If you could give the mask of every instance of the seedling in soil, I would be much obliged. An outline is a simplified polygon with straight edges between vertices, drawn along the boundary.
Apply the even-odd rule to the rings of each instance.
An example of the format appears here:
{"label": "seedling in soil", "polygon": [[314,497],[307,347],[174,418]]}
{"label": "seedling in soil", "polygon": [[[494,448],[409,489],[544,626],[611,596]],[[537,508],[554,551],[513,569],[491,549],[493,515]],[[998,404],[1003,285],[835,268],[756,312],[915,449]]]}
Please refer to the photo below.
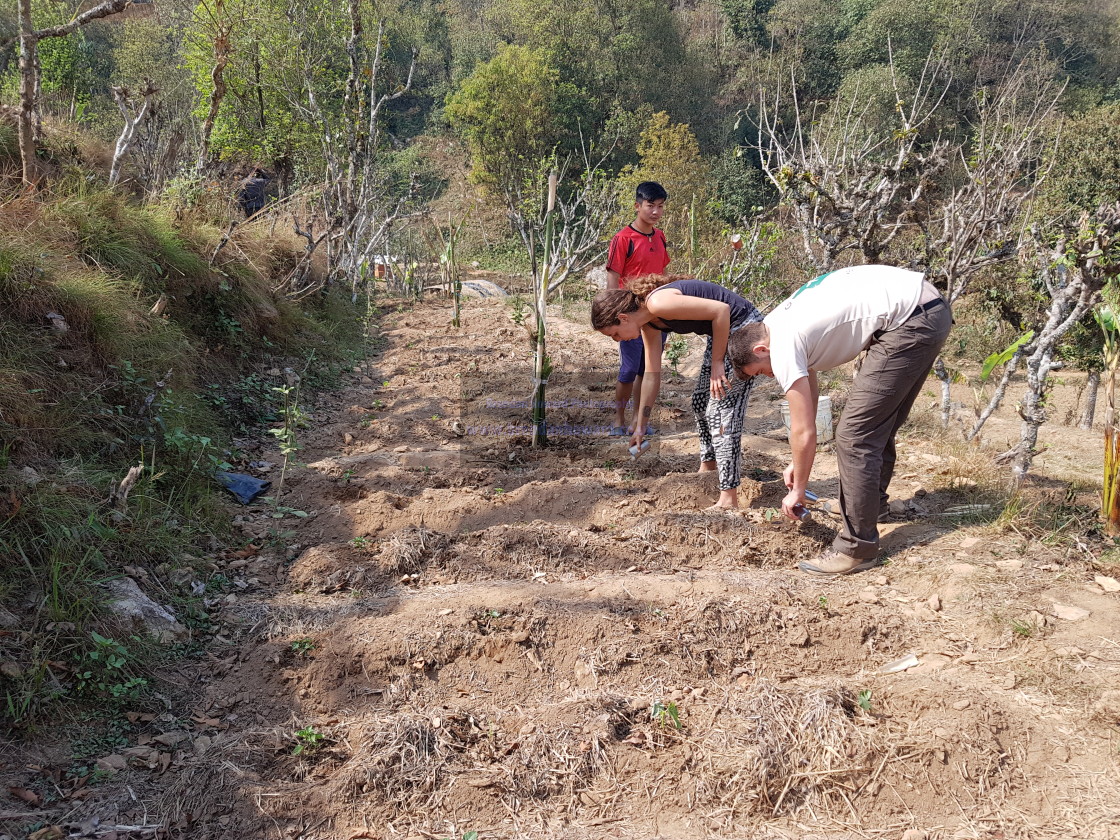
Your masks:
{"label": "seedling in soil", "polygon": [[296,533],[294,530],[286,530],[270,529],[266,536],[265,541],[268,546],[275,548],[283,548],[289,541],[295,537]]}
{"label": "seedling in soil", "polygon": [[431,420],[436,421],[437,421],[441,419],[439,415],[438,414],[434,414],[431,416]]}
{"label": "seedling in soil", "polygon": [[1035,633],[1035,626],[1031,622],[1021,619],[1010,619],[1010,625],[1012,630],[1015,635],[1024,638],[1029,638]]}
{"label": "seedling in soil", "polygon": [[675,702],[670,702],[666,705],[657,700],[651,707],[651,718],[663,727],[671,725],[675,729],[679,730],[683,727],[680,721],[679,710]]}
{"label": "seedling in soil", "polygon": [[817,604],[819,609],[823,611],[828,611],[828,598],[824,595],[819,596]]}
{"label": "seedling in soil", "polygon": [[[480,834],[476,831],[468,831],[463,834],[461,840],[478,840]],[[440,838],[440,840],[456,840],[452,837],[446,837],[444,838]]]}
{"label": "seedling in soil", "polygon": [[481,612],[480,617],[483,618],[500,618],[502,615],[501,611],[494,609],[488,609]]}
{"label": "seedling in soil", "polygon": [[315,649],[315,644],[311,638],[304,638],[302,639],[294,640],[290,645],[291,650],[297,655],[302,657],[311,651]]}
{"label": "seedling in soil", "polygon": [[679,375],[678,366],[680,362],[688,352],[688,342],[683,336],[675,335],[670,338],[665,349],[665,358],[669,361],[673,375]]}
{"label": "seedling in soil", "polygon": [[345,484],[349,484],[354,475],[354,469],[347,469],[342,475],[342,479]]}
{"label": "seedling in soil", "polygon": [[389,380],[383,380],[382,385],[384,387],[388,387],[390,384]]}
{"label": "seedling in soil", "polygon": [[321,745],[326,736],[312,727],[305,727],[295,733],[296,745],[293,750],[292,755],[300,755],[305,752],[311,752]]}
{"label": "seedling in soil", "polygon": [[273,519],[280,519],[289,514],[299,519],[307,518],[309,514],[305,511],[281,505],[277,505],[273,513],[270,514]]}
{"label": "seedling in soil", "polygon": [[500,495],[504,494],[505,490],[503,488],[499,487],[495,487],[493,491],[495,495]]}
{"label": "seedling in soil", "polygon": [[349,541],[351,545],[358,549],[365,549],[369,547],[370,541],[367,537],[361,536],[356,536]]}
{"label": "seedling in soil", "polygon": [[871,700],[872,694],[871,690],[864,690],[858,693],[857,703],[862,710],[869,713],[871,712]]}
{"label": "seedling in soil", "polygon": [[768,522],[772,522],[780,516],[780,512],[775,508],[770,507],[766,509],[763,513],[764,519]]}
{"label": "seedling in soil", "polygon": [[381,410],[385,408],[385,404],[381,399],[376,399],[371,402],[370,408],[374,410]]}

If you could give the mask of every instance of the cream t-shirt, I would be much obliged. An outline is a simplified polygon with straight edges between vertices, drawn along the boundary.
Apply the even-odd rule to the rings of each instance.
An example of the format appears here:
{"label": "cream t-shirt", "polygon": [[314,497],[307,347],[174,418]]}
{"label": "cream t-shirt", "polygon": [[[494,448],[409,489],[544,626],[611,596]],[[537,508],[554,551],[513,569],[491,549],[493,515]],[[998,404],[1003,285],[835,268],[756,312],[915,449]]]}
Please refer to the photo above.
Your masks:
{"label": "cream t-shirt", "polygon": [[914,311],[922,294],[924,274],[890,266],[871,265],[844,268],[819,277],[807,283],[772,311],[764,320],[770,334],[770,359],[774,377],[785,392],[800,378],[807,376],[810,369],[822,372],[852,360],[868,347],[876,332],[892,330],[902,325]]}

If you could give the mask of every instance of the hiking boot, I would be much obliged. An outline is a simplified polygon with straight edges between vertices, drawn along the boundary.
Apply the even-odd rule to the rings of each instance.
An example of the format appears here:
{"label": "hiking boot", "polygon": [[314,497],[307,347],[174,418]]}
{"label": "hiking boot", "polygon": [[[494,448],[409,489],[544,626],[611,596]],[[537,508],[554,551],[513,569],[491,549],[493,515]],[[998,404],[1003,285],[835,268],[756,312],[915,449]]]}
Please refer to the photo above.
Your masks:
{"label": "hiking boot", "polygon": [[831,549],[826,551],[819,557],[812,561],[802,561],[797,568],[810,574],[834,576],[855,573],[868,570],[881,564],[877,558],[861,560]]}

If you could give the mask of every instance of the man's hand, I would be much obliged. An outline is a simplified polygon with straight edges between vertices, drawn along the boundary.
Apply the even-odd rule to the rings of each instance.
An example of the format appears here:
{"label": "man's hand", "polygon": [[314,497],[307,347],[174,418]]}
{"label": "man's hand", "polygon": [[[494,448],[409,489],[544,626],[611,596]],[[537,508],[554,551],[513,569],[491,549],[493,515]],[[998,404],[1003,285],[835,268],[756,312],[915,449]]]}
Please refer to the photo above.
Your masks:
{"label": "man's hand", "polygon": [[800,518],[794,511],[795,507],[803,506],[805,502],[803,494],[798,491],[791,490],[783,499],[782,504],[782,512],[788,517],[795,520],[800,520]]}

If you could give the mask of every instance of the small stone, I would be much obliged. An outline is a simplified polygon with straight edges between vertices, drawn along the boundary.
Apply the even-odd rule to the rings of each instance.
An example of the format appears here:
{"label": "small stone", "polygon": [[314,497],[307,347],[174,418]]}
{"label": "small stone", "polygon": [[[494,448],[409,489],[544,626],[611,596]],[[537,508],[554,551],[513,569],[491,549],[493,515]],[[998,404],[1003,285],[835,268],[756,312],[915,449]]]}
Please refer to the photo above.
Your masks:
{"label": "small stone", "polygon": [[889,510],[891,514],[902,515],[906,513],[908,509],[908,507],[905,501],[896,499],[889,502]]}
{"label": "small stone", "polygon": [[209,736],[200,736],[194,740],[194,746],[195,752],[199,755],[204,755],[213,742]]}
{"label": "small stone", "polygon": [[396,446],[393,451],[397,453],[401,453],[408,452],[409,450],[408,446],[404,445]]}
{"label": "small stone", "polygon": [[1015,688],[1017,683],[1017,678],[1015,674],[1011,673],[1006,675],[1002,684],[1002,687],[1007,690],[1011,690]]}
{"label": "small stone", "polygon": [[939,594],[935,593],[928,598],[926,603],[929,609],[936,613],[942,610],[942,603]]}
{"label": "small stone", "polygon": [[949,738],[951,734],[946,728],[938,727],[933,730],[933,735],[938,738],[943,740]]}
{"label": "small stone", "polygon": [[1005,571],[1017,571],[1024,568],[1024,562],[1020,560],[1003,560],[995,562],[996,567]]}
{"label": "small stone", "polygon": [[884,575],[879,575],[873,581],[874,585],[879,586],[887,586],[889,582],[888,576]]}
{"label": "small stone", "polygon": [[1095,583],[1108,593],[1113,593],[1120,592],[1120,581],[1118,581],[1114,578],[1100,575],[1094,577]]}
{"label": "small stone", "polygon": [[963,699],[958,701],[953,704],[953,709],[958,711],[962,711],[970,707],[971,703],[970,699]]}
{"label": "small stone", "polygon": [[17,662],[13,661],[5,661],[0,664],[0,675],[13,680],[20,680],[23,676],[23,670]]}
{"label": "small stone", "polygon": [[969,537],[961,540],[960,546],[962,549],[966,549],[974,547],[980,543],[980,539],[975,537]]}
{"label": "small stone", "polygon": [[924,486],[920,485],[915,485],[913,492],[913,496],[919,498],[925,497],[928,492]]}
{"label": "small stone", "polygon": [[352,434],[347,432],[343,437],[345,445],[349,445],[353,443],[354,438]]}
{"label": "small stone", "polygon": [[788,645],[796,647],[805,647],[809,645],[811,640],[807,629],[803,626],[791,627],[787,632],[786,640]]}
{"label": "small stone", "polygon": [[903,834],[901,840],[927,840],[927,832],[919,829],[908,829]]}
{"label": "small stone", "polygon": [[1079,607],[1054,602],[1052,606],[1052,614],[1061,619],[1072,622],[1082,620],[1090,615],[1090,611]]}
{"label": "small stone", "polygon": [[1100,699],[1092,708],[1092,714],[1093,718],[1110,725],[1120,724],[1120,691],[1116,690],[1103,692]]}
{"label": "small stone", "polygon": [[859,592],[859,601],[868,604],[878,604],[878,594],[876,590],[872,588],[865,588]]}

